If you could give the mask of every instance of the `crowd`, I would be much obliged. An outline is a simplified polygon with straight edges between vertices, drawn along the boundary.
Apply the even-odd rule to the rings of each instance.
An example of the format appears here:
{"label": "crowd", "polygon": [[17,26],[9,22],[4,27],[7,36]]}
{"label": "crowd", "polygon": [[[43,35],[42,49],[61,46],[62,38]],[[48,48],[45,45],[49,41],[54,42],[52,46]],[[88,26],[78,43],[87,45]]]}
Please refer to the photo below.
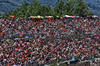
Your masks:
{"label": "crowd", "polygon": [[14,66],[23,65],[34,64],[51,63],[58,62],[66,60],[71,60],[73,56],[77,58],[79,60],[83,60],[90,59],[95,57],[99,57],[100,55],[100,19],[89,19],[85,18],[75,19],[47,19],[32,21],[34,20],[27,20],[27,19],[19,21],[20,20],[13,19],[15,20],[10,20],[1,18],[0,21],[0,65],[9,66]]}

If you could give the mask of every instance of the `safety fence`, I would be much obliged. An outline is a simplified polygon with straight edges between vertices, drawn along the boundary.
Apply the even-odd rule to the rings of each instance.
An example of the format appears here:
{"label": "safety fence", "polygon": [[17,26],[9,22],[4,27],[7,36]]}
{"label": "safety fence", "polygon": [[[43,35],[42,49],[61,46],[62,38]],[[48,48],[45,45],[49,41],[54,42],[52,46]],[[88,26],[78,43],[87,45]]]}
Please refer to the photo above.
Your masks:
{"label": "safety fence", "polygon": [[[93,59],[88,60],[77,62],[79,61],[74,61],[74,62],[70,60],[61,62],[62,63],[66,64],[66,66],[100,66],[100,58],[95,58]],[[60,63],[58,63],[57,66],[59,66]],[[46,65],[45,64],[45,66],[46,66]],[[49,64],[49,66],[50,66],[50,65]]]}

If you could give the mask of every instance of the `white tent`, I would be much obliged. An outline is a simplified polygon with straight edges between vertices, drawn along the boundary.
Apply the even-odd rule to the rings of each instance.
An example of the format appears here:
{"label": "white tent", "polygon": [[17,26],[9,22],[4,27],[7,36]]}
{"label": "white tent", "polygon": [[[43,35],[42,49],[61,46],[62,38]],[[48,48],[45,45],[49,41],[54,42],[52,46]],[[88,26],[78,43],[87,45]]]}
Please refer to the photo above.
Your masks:
{"label": "white tent", "polygon": [[68,15],[64,15],[66,16],[62,16],[65,17],[71,17]]}
{"label": "white tent", "polygon": [[91,17],[96,18],[99,16],[94,15]]}

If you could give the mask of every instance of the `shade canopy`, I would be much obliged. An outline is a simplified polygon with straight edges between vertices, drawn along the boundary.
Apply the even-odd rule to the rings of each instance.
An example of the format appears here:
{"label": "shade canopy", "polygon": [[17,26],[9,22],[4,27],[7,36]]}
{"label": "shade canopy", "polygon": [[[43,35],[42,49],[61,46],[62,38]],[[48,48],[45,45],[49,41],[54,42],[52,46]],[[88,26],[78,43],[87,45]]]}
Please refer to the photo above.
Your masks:
{"label": "shade canopy", "polygon": [[39,18],[42,19],[44,17],[40,16],[36,16],[35,18]]}
{"label": "shade canopy", "polygon": [[30,16],[30,18],[34,19],[36,17],[34,16]]}
{"label": "shade canopy", "polygon": [[29,36],[25,36],[25,38],[29,38]]}
{"label": "shade canopy", "polygon": [[63,17],[60,17],[60,19],[63,19]]}
{"label": "shade canopy", "polygon": [[94,15],[91,17],[96,18],[99,16]]}
{"label": "shade canopy", "polygon": [[23,18],[18,19],[21,20],[23,20]]}
{"label": "shade canopy", "polygon": [[10,16],[11,18],[15,18],[15,16],[11,15]]}
{"label": "shade canopy", "polygon": [[69,18],[71,17],[69,15],[66,15],[62,17]]}
{"label": "shade canopy", "polygon": [[55,17],[59,18],[61,17],[57,16]]}
{"label": "shade canopy", "polygon": [[45,16],[45,18],[53,18],[53,16]]}

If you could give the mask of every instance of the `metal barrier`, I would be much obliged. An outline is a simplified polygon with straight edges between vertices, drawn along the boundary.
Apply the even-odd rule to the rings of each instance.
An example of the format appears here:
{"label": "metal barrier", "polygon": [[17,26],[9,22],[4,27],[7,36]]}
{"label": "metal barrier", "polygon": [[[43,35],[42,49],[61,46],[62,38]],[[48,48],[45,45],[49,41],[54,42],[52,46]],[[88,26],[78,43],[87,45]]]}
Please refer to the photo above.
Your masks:
{"label": "metal barrier", "polygon": [[[61,63],[67,64],[65,65],[68,66],[100,66],[100,58],[95,58],[93,59],[87,60],[78,62],[70,63],[73,61],[69,60],[65,61],[58,63],[58,65]],[[50,65],[49,64],[49,66],[50,66]]]}
{"label": "metal barrier", "polygon": [[66,66],[90,66],[90,63],[88,62],[84,63],[72,64]]}
{"label": "metal barrier", "polygon": [[100,66],[100,62],[96,62],[94,63],[90,63],[90,66]]}

